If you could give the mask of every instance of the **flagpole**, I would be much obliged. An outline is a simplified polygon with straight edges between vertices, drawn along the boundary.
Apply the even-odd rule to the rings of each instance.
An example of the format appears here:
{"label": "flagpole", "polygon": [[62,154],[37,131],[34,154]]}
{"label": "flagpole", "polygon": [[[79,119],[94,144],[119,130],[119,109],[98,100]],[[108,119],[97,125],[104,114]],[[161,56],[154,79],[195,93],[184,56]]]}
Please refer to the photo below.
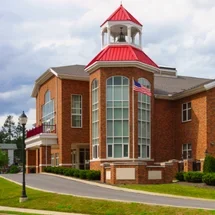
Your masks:
{"label": "flagpole", "polygon": [[133,85],[132,89],[132,93],[133,91],[132,96],[132,118],[133,124],[132,129],[133,137],[132,135],[133,141],[132,140],[133,144],[133,162],[135,158],[134,159],[135,153],[134,151],[135,147],[134,148],[135,137],[134,133],[135,131],[134,116],[135,116],[134,111],[134,79],[132,76],[132,87]]}

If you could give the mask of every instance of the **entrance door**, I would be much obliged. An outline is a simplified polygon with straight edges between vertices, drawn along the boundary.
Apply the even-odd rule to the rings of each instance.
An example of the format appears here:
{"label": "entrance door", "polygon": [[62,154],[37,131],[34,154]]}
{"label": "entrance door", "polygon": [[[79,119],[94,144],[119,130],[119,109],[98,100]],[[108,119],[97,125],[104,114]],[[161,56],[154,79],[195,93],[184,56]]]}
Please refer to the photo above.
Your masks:
{"label": "entrance door", "polygon": [[80,148],[79,151],[79,169],[89,169],[89,148]]}
{"label": "entrance door", "polygon": [[76,160],[76,149],[72,149],[71,153],[72,167],[72,168],[76,168],[77,161]]}

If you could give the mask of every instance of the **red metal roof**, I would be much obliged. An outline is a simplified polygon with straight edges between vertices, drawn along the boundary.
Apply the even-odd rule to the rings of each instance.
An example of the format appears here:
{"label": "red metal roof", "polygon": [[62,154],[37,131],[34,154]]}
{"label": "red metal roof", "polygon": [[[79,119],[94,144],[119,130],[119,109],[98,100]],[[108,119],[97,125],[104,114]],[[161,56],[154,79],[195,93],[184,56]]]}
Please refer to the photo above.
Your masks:
{"label": "red metal roof", "polygon": [[135,18],[121,5],[120,6],[105,22],[100,26],[102,26],[108,21],[131,21],[137,24],[138,25],[142,26],[142,24]]}
{"label": "red metal roof", "polygon": [[110,45],[104,49],[85,67],[85,69],[92,65],[93,63],[101,61],[138,61],[151,66],[158,68],[157,64],[150,59],[143,51],[139,49],[129,45]]}

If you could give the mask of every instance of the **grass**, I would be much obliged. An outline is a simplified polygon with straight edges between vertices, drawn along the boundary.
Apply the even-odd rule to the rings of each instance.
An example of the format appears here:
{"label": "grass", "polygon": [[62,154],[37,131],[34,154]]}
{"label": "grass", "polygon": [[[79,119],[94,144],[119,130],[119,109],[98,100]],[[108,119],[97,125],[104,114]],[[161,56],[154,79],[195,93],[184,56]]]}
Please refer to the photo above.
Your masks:
{"label": "grass", "polygon": [[5,214],[18,215],[37,215],[39,214],[25,213],[21,212],[7,211],[1,211],[0,209],[0,214]]}
{"label": "grass", "polygon": [[215,201],[215,191],[214,189],[202,188],[193,186],[177,184],[178,183],[174,183],[172,184],[167,184],[149,185],[119,185],[122,187],[131,189],[138,190],[153,192],[167,194],[183,196],[208,199],[214,199]]}
{"label": "grass", "polygon": [[89,198],[82,198],[70,196],[44,192],[39,191],[31,189],[27,189],[27,193],[29,200],[23,203],[19,203],[19,199],[21,191],[21,186],[8,181],[0,177],[0,205],[3,206],[15,207],[46,210],[65,212],[70,212],[87,214],[100,215],[157,215],[155,214],[164,215],[211,215],[215,215],[215,211],[210,211],[193,209],[166,207],[146,205],[137,203],[126,203],[110,201],[87,199]]}

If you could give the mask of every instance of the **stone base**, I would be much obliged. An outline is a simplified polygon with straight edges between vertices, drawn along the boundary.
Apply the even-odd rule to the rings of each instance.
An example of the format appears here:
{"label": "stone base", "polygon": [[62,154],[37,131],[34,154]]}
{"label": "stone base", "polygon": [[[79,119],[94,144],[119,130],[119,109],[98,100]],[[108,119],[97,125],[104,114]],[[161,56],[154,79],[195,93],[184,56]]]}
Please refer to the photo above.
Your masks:
{"label": "stone base", "polygon": [[24,202],[28,200],[28,197],[20,197],[19,200],[20,203]]}

